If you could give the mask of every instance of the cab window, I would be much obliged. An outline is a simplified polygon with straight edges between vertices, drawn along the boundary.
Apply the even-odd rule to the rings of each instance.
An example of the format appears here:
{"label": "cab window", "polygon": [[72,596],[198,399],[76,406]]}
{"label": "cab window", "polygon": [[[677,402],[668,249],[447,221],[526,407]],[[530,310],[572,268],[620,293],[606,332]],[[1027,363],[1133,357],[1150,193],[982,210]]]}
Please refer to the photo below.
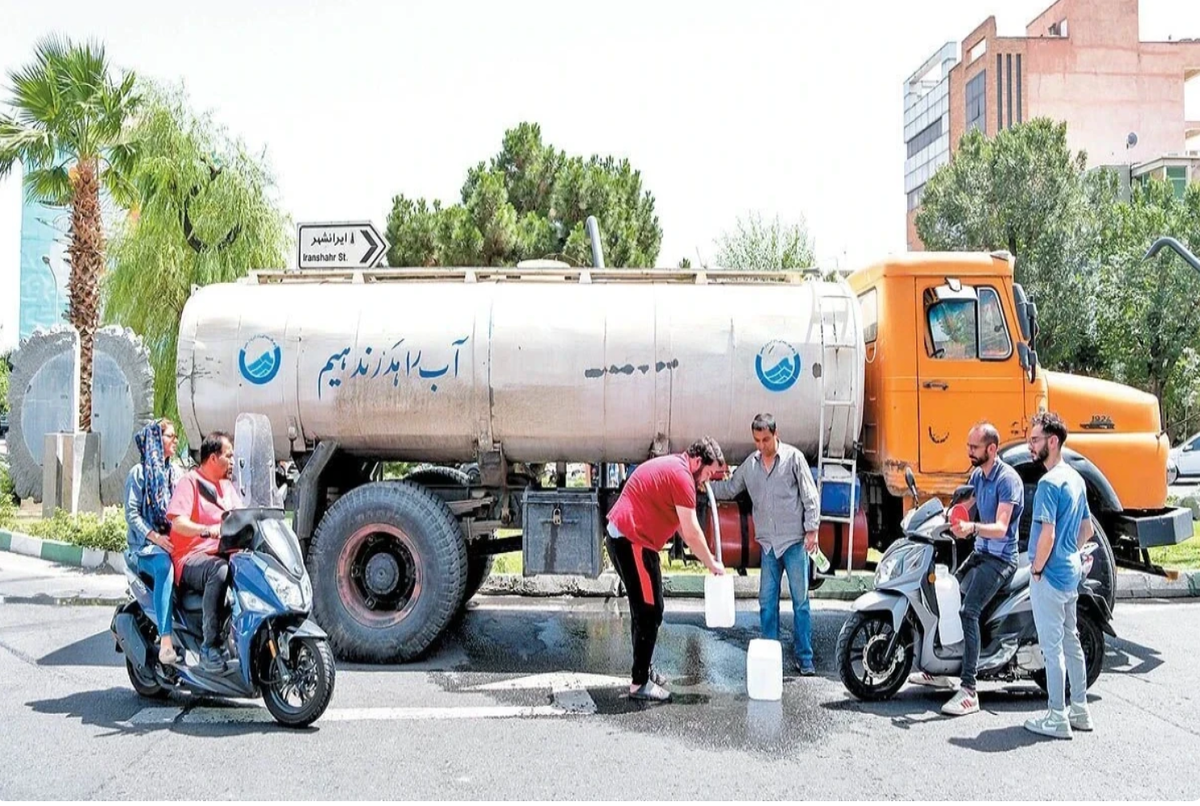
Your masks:
{"label": "cab window", "polygon": [[936,359],[963,360],[1003,360],[1012,356],[1012,345],[999,296],[995,288],[983,286],[975,288],[965,287],[955,291],[947,289],[928,289],[925,294],[925,304],[927,315],[926,347],[929,356]]}

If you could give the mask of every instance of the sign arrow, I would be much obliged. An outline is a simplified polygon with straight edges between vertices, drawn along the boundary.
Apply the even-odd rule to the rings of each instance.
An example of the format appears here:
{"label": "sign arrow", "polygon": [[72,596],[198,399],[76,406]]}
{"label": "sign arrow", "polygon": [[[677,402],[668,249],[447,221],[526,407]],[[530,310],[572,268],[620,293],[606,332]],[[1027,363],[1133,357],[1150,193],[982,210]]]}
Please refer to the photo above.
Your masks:
{"label": "sign arrow", "polygon": [[390,246],[387,240],[372,223],[360,222],[315,222],[299,224],[297,229],[298,269],[369,269],[379,264]]}

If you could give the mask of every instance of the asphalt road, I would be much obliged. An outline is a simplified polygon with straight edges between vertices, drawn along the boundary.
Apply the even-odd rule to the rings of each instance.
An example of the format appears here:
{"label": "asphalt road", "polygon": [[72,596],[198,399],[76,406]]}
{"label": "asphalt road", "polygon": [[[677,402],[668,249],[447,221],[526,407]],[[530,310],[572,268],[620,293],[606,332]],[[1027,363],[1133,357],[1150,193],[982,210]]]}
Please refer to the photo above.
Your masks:
{"label": "asphalt road", "polygon": [[757,626],[757,612],[741,609],[734,630],[708,631],[698,601],[671,601],[655,664],[673,680],[674,703],[642,707],[623,696],[629,658],[624,602],[521,600],[478,600],[460,625],[425,662],[401,667],[338,666],[335,696],[326,717],[304,732],[277,728],[258,704],[175,696],[166,703],[143,702],[132,692],[108,634],[109,608],[0,604],[0,730],[5,746],[0,771],[0,799],[345,799],[780,799],[1162,799],[1199,797],[1200,715],[1193,672],[1200,603],[1121,603],[1103,677],[1090,694],[1098,730],[1067,742],[1041,739],[1023,730],[1022,721],[1046,706],[1033,686],[984,687],[983,713],[955,720],[937,714],[945,694],[907,688],[887,704],[863,704],[848,698],[832,667],[833,642],[846,613],[845,603],[817,602],[815,624],[819,677],[786,679],[782,703],[754,703],[745,694],[745,652]]}

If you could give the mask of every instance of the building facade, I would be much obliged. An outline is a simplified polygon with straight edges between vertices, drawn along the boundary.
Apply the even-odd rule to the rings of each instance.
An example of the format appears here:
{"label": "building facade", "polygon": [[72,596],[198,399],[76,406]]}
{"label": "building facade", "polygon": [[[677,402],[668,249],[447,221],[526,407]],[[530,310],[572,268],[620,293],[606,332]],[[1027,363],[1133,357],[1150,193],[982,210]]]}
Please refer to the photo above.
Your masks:
{"label": "building facade", "polygon": [[[1140,40],[1138,0],[1058,0],[1027,26],[1025,37],[998,37],[995,17],[990,17],[962,40],[955,63],[944,71],[948,106],[948,153],[951,158],[963,134],[975,127],[988,136],[1036,116],[1066,122],[1069,147],[1086,153],[1089,166],[1128,166],[1133,178],[1161,169],[1165,179],[1192,179],[1194,156],[1200,155],[1200,111],[1185,108],[1185,84],[1200,81],[1200,38],[1155,43]],[[910,180],[906,162],[907,236],[909,250],[922,248],[913,224],[923,185]],[[909,132],[907,104],[905,138],[910,150],[922,142]],[[951,46],[946,44],[934,58],[941,59]],[[911,80],[904,85],[907,98]]]}

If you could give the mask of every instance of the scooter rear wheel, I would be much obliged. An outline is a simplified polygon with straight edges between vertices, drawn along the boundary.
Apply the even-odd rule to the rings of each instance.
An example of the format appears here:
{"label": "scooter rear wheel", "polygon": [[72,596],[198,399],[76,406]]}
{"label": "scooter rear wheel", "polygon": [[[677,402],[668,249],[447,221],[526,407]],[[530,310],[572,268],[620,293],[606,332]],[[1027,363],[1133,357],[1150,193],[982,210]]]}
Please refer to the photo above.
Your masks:
{"label": "scooter rear wheel", "polygon": [[847,690],[858,699],[873,701],[887,699],[893,696],[905,682],[912,667],[913,657],[912,647],[903,634],[898,637],[890,653],[885,655],[887,646],[895,633],[890,612],[853,612],[843,625],[836,646],[839,675]]}
{"label": "scooter rear wheel", "polygon": [[165,699],[169,695],[169,691],[152,679],[148,680],[143,679],[130,661],[127,658],[125,663],[129,679],[133,688],[140,696],[152,699]]}

